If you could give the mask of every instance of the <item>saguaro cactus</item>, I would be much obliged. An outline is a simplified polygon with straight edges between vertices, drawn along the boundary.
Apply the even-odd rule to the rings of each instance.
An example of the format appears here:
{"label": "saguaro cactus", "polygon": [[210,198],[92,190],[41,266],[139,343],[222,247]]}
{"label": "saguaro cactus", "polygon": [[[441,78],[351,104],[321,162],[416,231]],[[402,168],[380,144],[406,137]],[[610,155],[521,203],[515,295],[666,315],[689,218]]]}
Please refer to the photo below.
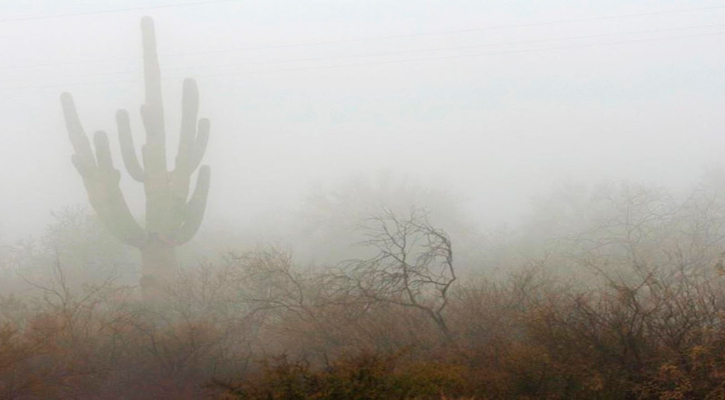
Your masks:
{"label": "saguaro cactus", "polygon": [[195,80],[185,79],[183,86],[181,128],[179,146],[173,170],[167,170],[165,129],[160,70],[157,55],[153,20],[145,16],[141,22],[143,47],[145,102],[140,111],[146,134],[146,141],[141,150],[143,167],[139,162],[133,142],[128,113],[120,109],[116,115],[122,157],[127,170],[133,179],[144,184],[146,199],[146,223],[144,229],[134,218],[119,187],[120,173],[113,165],[107,134],[103,131],[96,132],[93,138],[95,156],[81,124],[71,95],[65,92],[60,96],[67,128],[74,151],[72,162],[82,177],[90,202],[104,225],[122,242],[140,249],[142,257],[142,273],[141,286],[145,297],[153,296],[161,286],[173,281],[177,264],[175,248],[191,239],[199,228],[205,211],[210,179],[210,168],[205,165],[200,168],[193,194],[189,197],[191,175],[198,168],[206,148],[209,135],[209,120],[198,118],[198,90]]}

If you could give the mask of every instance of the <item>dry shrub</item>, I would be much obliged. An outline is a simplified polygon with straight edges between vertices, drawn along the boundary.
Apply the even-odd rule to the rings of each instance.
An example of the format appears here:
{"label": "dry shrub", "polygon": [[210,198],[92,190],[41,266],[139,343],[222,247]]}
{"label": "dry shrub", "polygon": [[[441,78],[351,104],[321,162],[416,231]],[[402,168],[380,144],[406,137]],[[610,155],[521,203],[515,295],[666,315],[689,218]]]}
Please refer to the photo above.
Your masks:
{"label": "dry shrub", "polygon": [[218,391],[217,396],[221,399],[387,399],[395,398],[406,399],[440,398],[441,394],[459,392],[463,385],[463,369],[459,366],[435,363],[406,363],[401,360],[399,355],[383,356],[373,354],[364,353],[354,356],[348,356],[335,361],[325,369],[315,371],[305,362],[292,362],[286,357],[280,357],[264,363],[263,370],[240,383],[228,384],[217,382],[210,386]]}
{"label": "dry shrub", "polygon": [[265,250],[217,266],[205,265],[186,273],[164,303],[149,305],[137,301],[131,288],[117,287],[112,281],[73,292],[61,283],[39,287],[41,296],[34,300],[7,298],[0,300],[0,398],[17,399],[50,398],[133,399],[256,398],[446,398],[513,399],[667,399],[722,398],[725,393],[725,292],[722,277],[652,272],[631,280],[606,279],[590,287],[558,281],[533,270],[514,275],[507,281],[468,280],[451,288],[448,307],[442,313],[450,334],[442,335],[437,322],[416,308],[356,295],[324,271],[297,271],[286,255]]}

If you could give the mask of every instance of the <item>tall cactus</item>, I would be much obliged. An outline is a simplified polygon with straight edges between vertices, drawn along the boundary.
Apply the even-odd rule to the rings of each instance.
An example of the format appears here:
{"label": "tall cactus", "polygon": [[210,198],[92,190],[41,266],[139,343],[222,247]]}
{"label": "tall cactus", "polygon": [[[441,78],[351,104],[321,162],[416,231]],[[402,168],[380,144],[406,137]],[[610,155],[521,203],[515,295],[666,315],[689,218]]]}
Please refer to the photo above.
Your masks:
{"label": "tall cactus", "polygon": [[198,90],[195,80],[185,79],[183,86],[181,128],[179,146],[173,171],[167,170],[165,130],[160,71],[157,54],[153,20],[145,16],[141,22],[143,46],[145,101],[140,110],[147,139],[141,150],[143,167],[139,162],[133,142],[128,113],[120,109],[116,115],[122,157],[127,170],[133,179],[144,184],[146,199],[146,223],[143,229],[132,215],[119,186],[120,174],[113,164],[107,134],[102,131],[96,132],[93,138],[95,156],[81,124],[71,94],[61,94],[61,102],[68,132],[75,153],[72,157],[72,162],[82,177],[90,202],[104,225],[122,242],[140,249],[142,257],[142,273],[141,286],[145,297],[153,297],[163,285],[172,282],[176,273],[177,262],[175,248],[191,239],[199,228],[205,211],[210,179],[210,168],[205,165],[200,167],[193,195],[189,198],[191,176],[199,166],[207,145],[210,124],[207,119],[198,119]]}

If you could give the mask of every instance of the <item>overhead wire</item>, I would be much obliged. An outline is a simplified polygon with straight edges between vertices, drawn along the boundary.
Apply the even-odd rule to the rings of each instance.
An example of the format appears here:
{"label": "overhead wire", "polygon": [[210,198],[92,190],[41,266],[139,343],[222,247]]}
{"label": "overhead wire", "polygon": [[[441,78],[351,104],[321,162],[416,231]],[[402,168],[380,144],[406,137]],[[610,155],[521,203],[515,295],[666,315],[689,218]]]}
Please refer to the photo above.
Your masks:
{"label": "overhead wire", "polygon": [[467,58],[524,53],[553,51],[583,48],[599,47],[615,45],[672,40],[673,39],[683,39],[709,36],[724,35],[725,31],[689,35],[675,36],[671,37],[630,40],[614,42],[561,46],[531,49],[509,50],[496,52],[480,53],[447,56],[429,57],[401,60],[340,65],[328,66],[320,66],[305,68],[295,68],[271,70],[251,71],[199,75],[201,77],[232,76],[237,75],[278,72],[291,71],[297,71],[319,69],[329,69],[381,65],[406,63],[422,61],[430,61]]}
{"label": "overhead wire", "polygon": [[15,22],[39,20],[64,18],[81,16],[118,13],[134,11],[141,11],[155,9],[175,8],[182,7],[204,5],[224,3],[237,2],[242,0],[208,0],[206,1],[202,1],[182,3],[140,6],[116,9],[81,12],[32,16],[31,16],[0,19],[0,23]]}
{"label": "overhead wire", "polygon": [[[406,54],[475,49],[479,48],[555,42],[588,39],[598,39],[612,37],[683,31],[687,30],[717,28],[725,27],[725,24],[709,24],[683,27],[644,30],[591,35],[570,36],[544,39],[524,40],[473,45],[439,47],[433,48],[361,54],[303,58],[280,60],[203,65],[197,66],[166,67],[166,71],[185,70],[197,70],[201,69],[263,65],[284,64],[301,62],[341,60],[355,58],[363,58],[387,56],[394,56]],[[87,74],[80,75],[83,77],[102,76],[108,76],[140,73],[139,69],[132,70]],[[49,78],[64,79],[78,77],[77,74],[57,77],[42,77]],[[0,79],[0,83],[9,81]]]}
{"label": "overhead wire", "polygon": [[[226,73],[196,75],[200,78],[208,78],[243,75],[285,72],[337,69],[409,63],[414,62],[458,59],[502,55],[575,49],[609,46],[626,44],[675,40],[709,36],[724,35],[725,31],[655,38],[639,39],[600,43],[580,44],[528,49],[511,50],[446,56],[426,57],[410,59],[375,62],[368,62],[339,65],[301,67],[266,70],[248,71],[238,71]],[[0,87],[0,91],[34,89],[42,89],[81,86],[91,86],[141,82],[140,78],[132,80],[67,84],[59,84],[40,86],[32,86]],[[163,80],[178,79],[178,77],[168,77]]]}
{"label": "overhead wire", "polygon": [[[392,35],[366,37],[354,39],[312,42],[297,44],[284,44],[259,47],[252,47],[223,50],[213,50],[193,53],[196,54],[208,54],[219,52],[246,50],[268,49],[290,47],[303,47],[320,45],[352,43],[384,40],[405,38],[420,37],[443,35],[464,33],[499,30],[523,28],[553,25],[606,20],[649,16],[713,10],[720,9],[725,9],[725,5],[714,6],[673,10],[665,10],[653,12],[626,14],[610,15],[606,16],[536,22],[532,23],[515,24],[468,28],[442,31]],[[186,55],[181,53],[167,55],[167,56]]]}
{"label": "overhead wire", "polygon": [[[171,57],[201,55],[254,50],[262,50],[282,48],[305,47],[338,44],[347,44],[396,39],[444,35],[495,30],[511,29],[583,22],[591,22],[596,21],[650,16],[725,9],[725,5],[671,10],[665,10],[642,13],[623,14],[573,19],[568,19],[520,24],[515,24],[441,31],[394,35],[374,36],[351,39],[272,45],[241,47],[226,49],[180,53],[160,54],[162,58]],[[154,6],[72,14],[64,14],[53,16],[58,18],[79,15],[88,15],[96,13],[107,13],[156,8],[179,7],[189,5],[198,5],[219,3],[239,1],[240,0],[213,0],[210,1]],[[61,63],[34,64],[17,66],[0,66],[0,70],[5,69],[17,69],[88,64],[133,59],[128,57],[109,58]],[[0,23],[14,20],[16,19],[0,20]]]}

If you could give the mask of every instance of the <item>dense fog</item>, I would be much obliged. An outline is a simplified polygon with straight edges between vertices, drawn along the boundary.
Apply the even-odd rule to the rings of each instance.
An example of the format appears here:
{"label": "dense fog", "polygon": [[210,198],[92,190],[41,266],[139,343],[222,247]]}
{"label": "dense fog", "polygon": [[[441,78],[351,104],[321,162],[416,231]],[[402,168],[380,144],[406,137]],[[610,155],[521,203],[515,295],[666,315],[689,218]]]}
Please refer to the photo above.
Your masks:
{"label": "dense fog", "polygon": [[[211,119],[212,134],[205,162],[213,169],[213,184],[203,230],[231,229],[252,238],[268,238],[284,232],[315,190],[334,191],[357,180],[373,185],[387,175],[454,197],[465,220],[487,229],[519,222],[535,197],[564,182],[634,181],[679,188],[690,185],[719,162],[722,145],[722,53],[717,51],[723,10],[709,3],[669,2],[653,7],[648,3],[618,2],[603,4],[572,2],[539,2],[525,5],[507,2],[377,2],[222,2],[174,7],[162,2],[43,2],[37,4],[3,3],[0,27],[3,77],[1,86],[3,195],[0,199],[1,239],[7,243],[40,232],[49,221],[50,211],[85,204],[86,197],[73,165],[58,99],[60,92],[72,92],[87,131],[108,130],[116,162],[120,163],[114,117],[116,109],[128,109],[138,143],[143,136],[138,110],[142,97],[139,19],[151,14],[156,20],[171,152],[177,139],[181,82],[186,77],[197,78],[201,95],[201,115]],[[121,185],[136,215],[143,212],[143,194],[124,172]]]}
{"label": "dense fog", "polygon": [[[647,292],[647,304],[663,304],[697,286],[685,280],[721,276],[725,241],[725,134],[725,54],[720,50],[725,29],[725,5],[714,1],[429,1],[235,1],[46,0],[34,2],[0,2],[0,273],[0,301],[39,294],[47,306],[92,303],[146,307],[162,298],[185,311],[226,330],[239,313],[249,313],[240,325],[246,357],[301,354],[310,367],[363,350],[396,351],[414,343],[429,343],[431,349],[478,349],[479,326],[504,325],[506,341],[525,331],[545,343],[570,340],[563,336],[538,336],[545,328],[516,325],[548,310],[569,310],[567,301],[542,304],[570,292],[578,311],[577,290],[592,290],[598,313],[631,306],[626,290]],[[135,179],[125,165],[116,113],[127,109],[136,153],[142,166]],[[132,218],[120,219],[115,172],[103,168],[105,138],[96,131],[107,131],[111,157]],[[714,300],[696,309],[703,326],[721,317]],[[472,305],[482,298],[503,314],[504,324]],[[163,121],[165,115],[166,149],[146,135]],[[229,377],[251,368],[239,358],[224,364]],[[602,376],[599,372],[581,382],[630,382],[640,379]],[[154,317],[133,324],[157,328],[178,322],[175,314],[162,324]],[[120,300],[105,293],[114,284],[131,292]],[[204,363],[194,383],[217,377]],[[724,294],[715,283],[692,297]],[[11,393],[0,365],[0,395]],[[0,313],[1,324],[29,311]],[[171,297],[160,296],[162,282],[170,283]],[[85,134],[73,124],[73,102]],[[205,191],[207,165],[212,170],[207,198]],[[651,393],[636,384],[626,393]],[[157,54],[161,80],[152,77]],[[204,117],[211,121],[207,148],[206,142]],[[574,277],[579,286],[556,286]],[[99,285],[80,301],[74,296]],[[380,332],[400,332],[394,341]],[[157,83],[164,103],[154,99]],[[158,271],[168,265],[173,279]],[[552,385],[532,394],[552,393]],[[450,393],[481,393],[469,388]],[[540,362],[522,356],[527,366]]]}

